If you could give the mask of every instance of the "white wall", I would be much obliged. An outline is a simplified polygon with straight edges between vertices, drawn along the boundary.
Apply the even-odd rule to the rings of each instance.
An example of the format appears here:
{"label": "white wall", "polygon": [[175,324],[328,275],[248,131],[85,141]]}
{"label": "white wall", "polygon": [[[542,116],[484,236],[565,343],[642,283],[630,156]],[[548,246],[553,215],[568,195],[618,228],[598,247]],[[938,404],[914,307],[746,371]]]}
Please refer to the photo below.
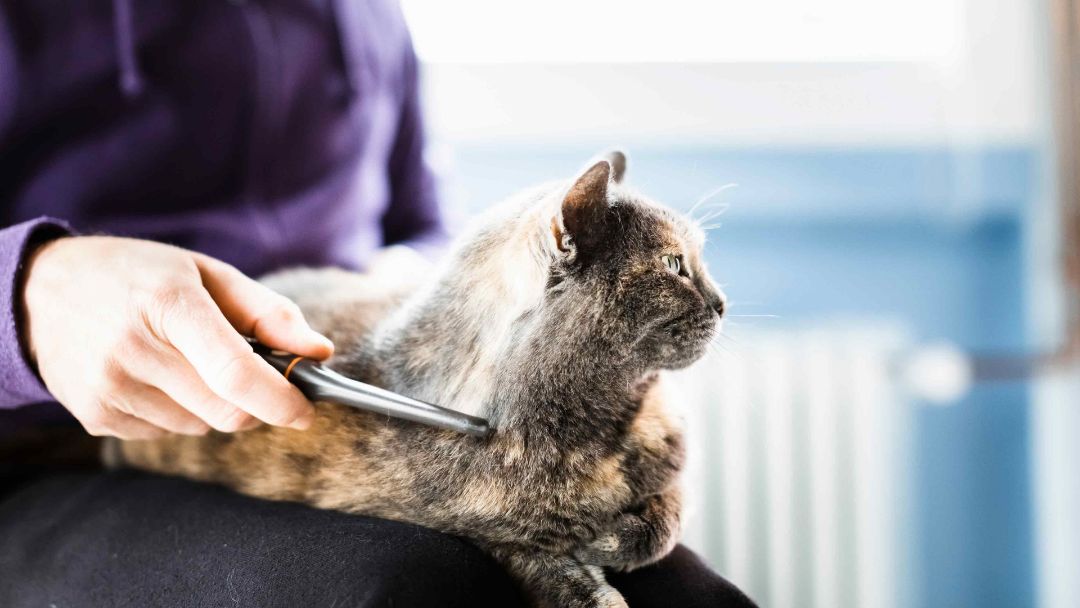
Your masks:
{"label": "white wall", "polygon": [[[740,145],[967,143],[1029,142],[1038,128],[1037,66],[1032,11],[1028,0],[943,0],[941,13],[927,13],[939,17],[953,35],[942,38],[940,25],[928,24],[925,33],[909,20],[898,24],[911,42],[911,55],[905,59],[897,48],[893,60],[814,61],[812,55],[801,61],[583,62],[543,62],[534,45],[517,53],[518,61],[501,61],[492,50],[492,61],[476,61],[480,50],[435,44],[425,65],[426,102],[431,129],[440,139],[452,141],[510,140],[543,143],[588,140],[614,144],[643,141]],[[463,39],[501,24],[487,19],[444,24],[454,37]],[[439,30],[423,20],[414,33],[419,48]],[[918,53],[925,35],[935,53]],[[647,36],[649,32],[621,31],[626,39]],[[585,58],[608,57],[582,47]],[[838,57],[836,52],[810,48],[824,57]],[[426,15],[424,6],[413,6],[409,14]],[[558,34],[548,35],[553,48],[561,44]],[[856,19],[845,26],[858,29],[863,24]],[[513,40],[513,33],[502,32],[502,41]],[[552,50],[552,56],[562,60],[566,56]],[[671,54],[655,53],[667,61]]]}

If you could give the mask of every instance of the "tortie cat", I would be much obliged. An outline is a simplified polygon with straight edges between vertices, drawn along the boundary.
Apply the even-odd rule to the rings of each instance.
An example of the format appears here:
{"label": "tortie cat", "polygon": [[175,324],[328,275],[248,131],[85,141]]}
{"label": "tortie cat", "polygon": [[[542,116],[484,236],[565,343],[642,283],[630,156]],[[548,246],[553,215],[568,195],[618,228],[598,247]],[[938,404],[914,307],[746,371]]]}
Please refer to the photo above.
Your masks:
{"label": "tortie cat", "polygon": [[537,607],[625,607],[625,600],[606,581],[602,568],[629,570],[662,558],[676,544],[680,526],[680,494],[676,482],[684,460],[683,436],[659,397],[659,371],[685,367],[703,355],[719,324],[725,302],[701,262],[703,235],[695,223],[621,185],[626,159],[618,151],[593,164],[575,180],[541,186],[507,201],[464,237],[440,271],[411,293],[391,293],[371,278],[339,270],[295,270],[270,277],[266,283],[298,302],[313,327],[329,336],[339,348],[329,365],[342,373],[406,395],[487,417],[497,431],[487,438],[472,437],[324,403],[317,404],[317,420],[307,432],[268,426],[245,432],[110,443],[106,454],[113,463],[223,484],[245,494],[414,523],[469,538],[495,556],[513,574]]}

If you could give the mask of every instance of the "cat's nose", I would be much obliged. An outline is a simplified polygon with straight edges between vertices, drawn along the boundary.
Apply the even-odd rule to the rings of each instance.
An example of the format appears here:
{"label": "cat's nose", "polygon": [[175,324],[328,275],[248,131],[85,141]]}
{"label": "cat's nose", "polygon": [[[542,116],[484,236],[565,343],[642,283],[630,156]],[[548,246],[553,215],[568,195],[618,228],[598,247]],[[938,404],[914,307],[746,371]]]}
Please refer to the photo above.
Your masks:
{"label": "cat's nose", "polygon": [[721,294],[715,293],[709,302],[709,306],[716,312],[718,316],[722,319],[725,313],[725,297]]}
{"label": "cat's nose", "polygon": [[699,284],[699,291],[705,300],[706,306],[716,312],[719,318],[723,319],[726,309],[726,296],[720,288],[709,277],[704,277]]}

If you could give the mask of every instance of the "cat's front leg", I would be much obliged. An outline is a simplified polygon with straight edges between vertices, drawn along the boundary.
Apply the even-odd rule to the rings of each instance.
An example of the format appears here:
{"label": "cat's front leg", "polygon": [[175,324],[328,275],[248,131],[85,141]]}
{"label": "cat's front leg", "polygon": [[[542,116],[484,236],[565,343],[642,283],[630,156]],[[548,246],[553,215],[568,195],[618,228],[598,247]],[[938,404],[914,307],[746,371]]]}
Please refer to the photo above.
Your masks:
{"label": "cat's front leg", "polygon": [[496,557],[519,583],[534,608],[627,608],[627,603],[620,593],[608,584],[601,568],[594,565],[586,565],[571,557],[556,555],[533,549],[502,547],[492,548],[488,550]]}
{"label": "cat's front leg", "polygon": [[595,539],[574,554],[584,563],[626,571],[657,561],[668,554],[678,541],[681,523],[681,493],[675,485],[662,493],[651,496],[638,508],[618,515],[614,521],[600,532]]}

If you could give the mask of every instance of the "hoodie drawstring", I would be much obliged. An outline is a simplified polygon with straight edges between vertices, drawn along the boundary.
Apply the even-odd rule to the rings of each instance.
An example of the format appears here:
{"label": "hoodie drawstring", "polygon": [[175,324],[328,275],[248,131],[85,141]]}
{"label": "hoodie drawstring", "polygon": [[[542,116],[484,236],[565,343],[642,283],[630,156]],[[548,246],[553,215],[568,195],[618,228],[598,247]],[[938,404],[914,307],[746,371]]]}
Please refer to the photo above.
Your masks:
{"label": "hoodie drawstring", "polygon": [[144,80],[138,65],[135,47],[133,21],[131,0],[112,0],[113,8],[115,43],[115,49],[119,71],[119,88],[126,97],[131,99],[140,95],[144,88]]}

